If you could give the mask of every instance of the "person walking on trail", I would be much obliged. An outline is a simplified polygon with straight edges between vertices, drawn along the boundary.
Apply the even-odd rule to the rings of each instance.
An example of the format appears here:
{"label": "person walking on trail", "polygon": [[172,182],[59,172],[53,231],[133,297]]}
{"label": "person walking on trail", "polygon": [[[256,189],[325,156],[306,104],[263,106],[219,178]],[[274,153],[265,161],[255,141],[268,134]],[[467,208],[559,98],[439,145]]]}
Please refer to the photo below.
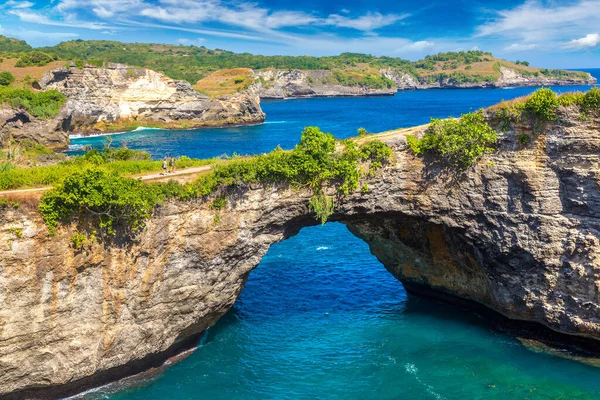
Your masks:
{"label": "person walking on trail", "polygon": [[169,161],[170,172],[173,173],[175,172],[175,157],[171,157]]}
{"label": "person walking on trail", "polygon": [[168,164],[167,159],[167,158],[165,155],[162,165],[163,172],[162,175],[166,174],[168,172],[167,169]]}

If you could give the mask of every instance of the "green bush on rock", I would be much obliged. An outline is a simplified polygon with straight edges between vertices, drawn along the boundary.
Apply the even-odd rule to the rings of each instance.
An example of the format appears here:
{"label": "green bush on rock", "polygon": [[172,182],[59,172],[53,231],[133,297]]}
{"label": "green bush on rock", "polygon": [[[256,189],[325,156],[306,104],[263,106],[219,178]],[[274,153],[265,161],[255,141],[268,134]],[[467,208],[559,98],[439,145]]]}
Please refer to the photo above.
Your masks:
{"label": "green bush on rock", "polygon": [[[205,197],[220,191],[211,204],[211,208],[218,210],[225,208],[227,189],[241,184],[258,183],[267,184],[286,183],[296,187],[306,187],[312,190],[313,196],[309,203],[309,209],[317,214],[317,218],[324,224],[334,208],[333,198],[323,195],[324,186],[333,186],[341,196],[357,189],[363,172],[361,164],[369,164],[369,171],[373,172],[388,162],[392,154],[391,148],[379,141],[373,140],[361,145],[349,140],[343,142],[343,151],[336,151],[336,142],[331,134],[321,132],[318,127],[307,127],[303,132],[300,143],[292,151],[285,151],[278,147],[270,153],[250,158],[234,159],[214,166],[212,172],[202,176],[195,182],[183,185],[172,182],[165,184],[145,184],[140,181],[123,177],[100,168],[91,168],[76,172],[66,177],[61,185],[44,195],[40,205],[40,211],[51,233],[55,232],[59,224],[81,221],[86,217],[108,234],[114,234],[119,227],[132,234],[140,230],[156,205],[168,198],[187,200]],[[93,157],[101,157],[95,152]]]}
{"label": "green bush on rock", "polygon": [[527,100],[524,106],[524,110],[533,116],[545,121],[554,121],[557,119],[556,115],[556,111],[560,105],[558,97],[556,93],[550,89],[546,88],[542,88],[533,93]]}
{"label": "green bush on rock", "polygon": [[54,233],[59,223],[69,223],[84,215],[96,223],[109,234],[114,234],[117,227],[122,227],[131,232],[136,232],[144,226],[144,221],[149,218],[154,208],[164,197],[161,191],[161,185],[148,185],[138,180],[122,177],[116,174],[97,169],[89,169],[69,175],[61,185],[47,193],[42,197],[39,209],[51,235]]}
{"label": "green bush on rock", "polygon": [[460,119],[432,119],[430,126],[422,138],[418,139],[413,136],[407,136],[407,142],[411,150],[417,155],[425,153],[432,153],[448,162],[456,168],[466,169],[486,153],[494,151],[492,147],[497,138],[497,132],[489,126],[481,112],[462,115]]}

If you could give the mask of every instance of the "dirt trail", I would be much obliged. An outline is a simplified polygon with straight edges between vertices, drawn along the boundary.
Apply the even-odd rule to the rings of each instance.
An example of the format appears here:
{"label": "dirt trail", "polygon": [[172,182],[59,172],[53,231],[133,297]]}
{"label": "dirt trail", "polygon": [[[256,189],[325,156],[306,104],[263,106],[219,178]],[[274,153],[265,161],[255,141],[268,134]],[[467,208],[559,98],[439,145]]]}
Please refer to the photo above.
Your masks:
{"label": "dirt trail", "polygon": [[[134,178],[143,181],[153,181],[158,182],[162,181],[175,180],[181,182],[187,182],[192,180],[203,173],[208,171],[213,167],[210,165],[206,165],[204,166],[187,168],[187,169],[176,170],[175,172],[167,174],[160,172],[152,172],[141,175],[132,176]],[[26,195],[27,194],[41,194],[53,188],[50,186],[45,186],[45,187],[0,191],[0,196]]]}

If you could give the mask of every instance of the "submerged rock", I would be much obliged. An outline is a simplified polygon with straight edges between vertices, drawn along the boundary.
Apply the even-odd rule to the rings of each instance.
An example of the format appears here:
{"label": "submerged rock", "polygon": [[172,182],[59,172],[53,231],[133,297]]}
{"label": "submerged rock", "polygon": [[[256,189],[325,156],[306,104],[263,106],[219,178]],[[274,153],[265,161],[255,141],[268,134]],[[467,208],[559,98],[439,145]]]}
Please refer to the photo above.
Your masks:
{"label": "submerged rock", "polygon": [[[38,212],[27,207],[0,210],[0,394],[19,399],[62,395],[139,371],[184,346],[217,321],[234,303],[249,274],[273,244],[297,233],[302,227],[318,223],[306,206],[312,192],[283,185],[237,187],[222,210],[210,208],[211,201],[169,202],[159,207],[135,240],[95,242],[76,251],[70,243],[76,227],[62,228],[51,238]],[[368,180],[369,192],[347,195],[337,207],[331,219],[346,223],[350,230],[368,243],[373,253],[410,291],[475,304],[516,321],[525,321],[570,340],[600,349],[600,119],[596,116],[583,120],[575,110],[560,109],[558,122],[545,124],[529,145],[519,144],[518,136],[528,127],[519,125],[500,135],[499,149],[462,174],[411,154],[403,134],[387,134],[380,137],[394,149],[394,162]],[[22,229],[19,238],[12,228]]]}

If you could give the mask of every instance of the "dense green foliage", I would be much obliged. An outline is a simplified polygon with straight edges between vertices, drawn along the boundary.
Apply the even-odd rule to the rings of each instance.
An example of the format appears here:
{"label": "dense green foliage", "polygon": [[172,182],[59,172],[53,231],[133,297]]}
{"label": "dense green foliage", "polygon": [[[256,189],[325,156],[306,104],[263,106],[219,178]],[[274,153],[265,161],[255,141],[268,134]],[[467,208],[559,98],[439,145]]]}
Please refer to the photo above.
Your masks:
{"label": "dense green foliage", "polygon": [[14,75],[7,71],[3,71],[1,72],[0,73],[0,86],[7,86],[11,84],[15,80]]}
{"label": "dense green foliage", "polygon": [[462,65],[468,65],[477,62],[483,61],[484,57],[487,56],[492,57],[491,53],[475,50],[470,51],[448,52],[427,56],[422,60],[416,62],[415,67],[430,70],[435,70],[436,63],[441,62],[450,62],[447,68],[450,69],[456,68]]}
{"label": "dense green foliage", "polygon": [[111,173],[98,169],[87,169],[67,176],[61,186],[47,193],[42,197],[39,209],[52,235],[60,222],[69,223],[84,215],[89,218],[108,234],[114,234],[117,228],[123,228],[125,232],[136,232],[144,226],[144,221],[150,216],[153,209],[164,197],[161,191],[162,185],[148,185],[138,180],[122,177],[115,173]]}
{"label": "dense green foliage", "polygon": [[432,153],[446,161],[452,166],[463,169],[469,167],[486,153],[493,151],[493,146],[497,138],[497,132],[489,126],[481,112],[462,115],[460,119],[432,119],[430,126],[422,138],[418,139],[413,136],[408,136],[407,141],[410,148],[415,154]]}
{"label": "dense green foliage", "polygon": [[[466,74],[455,70],[455,74],[443,74],[430,78],[423,71],[435,71],[441,66],[441,70],[452,70],[463,66],[470,70],[472,65],[479,62],[493,60],[492,53],[477,51],[467,51],[440,53],[415,62],[399,58],[356,53],[343,53],[337,56],[314,57],[310,56],[265,56],[246,53],[235,53],[219,49],[210,50],[204,47],[145,43],[123,43],[114,41],[94,40],[74,40],[60,43],[55,46],[37,49],[20,49],[21,53],[16,53],[11,45],[3,46],[0,40],[0,52],[8,52],[7,56],[20,57],[19,65],[42,65],[50,58],[58,58],[67,61],[74,61],[77,66],[83,66],[83,60],[92,65],[100,66],[108,62],[117,62],[139,67],[149,68],[164,73],[172,78],[186,80],[193,84],[211,72],[221,69],[243,68],[262,69],[270,68],[285,69],[348,71],[356,72],[362,70],[367,66],[372,69],[387,68],[399,69],[425,82],[448,80],[454,84],[488,82],[496,78],[479,73]],[[390,88],[390,82],[377,74],[368,73],[360,78],[347,74],[334,76],[344,85],[359,85],[372,88]],[[586,75],[573,71],[551,70],[534,71],[522,70],[524,74],[554,77],[585,78]],[[27,53],[41,53],[32,59],[28,58]],[[519,64],[526,65],[526,61]]]}
{"label": "dense green foliage", "polygon": [[42,119],[53,118],[58,114],[62,105],[66,100],[64,96],[59,92],[55,90],[51,90],[40,92],[35,92],[25,89],[15,89],[4,87],[0,87],[0,104],[6,104],[14,108],[22,108],[34,116]]}
{"label": "dense green foliage", "polygon": [[360,86],[375,89],[389,89],[395,86],[395,82],[382,75],[364,74],[357,77],[339,70],[335,70],[332,74],[324,83],[335,84],[346,86]]}
{"label": "dense green foliage", "polygon": [[[172,182],[165,184],[145,184],[137,180],[123,177],[106,169],[94,168],[80,169],[66,177],[61,185],[44,195],[39,209],[52,234],[60,223],[87,222],[109,234],[114,234],[118,228],[125,233],[134,233],[144,226],[144,222],[150,215],[155,206],[167,198],[178,198],[184,200],[200,198],[219,192],[211,204],[212,209],[219,210],[225,207],[227,189],[237,185],[252,183],[274,184],[285,183],[298,187],[306,187],[312,190],[314,195],[309,204],[310,209],[316,213],[319,220],[324,223],[333,211],[333,199],[323,194],[323,186],[335,186],[339,195],[347,194],[357,189],[363,172],[359,164],[367,164],[371,173],[389,161],[392,153],[390,148],[380,141],[373,140],[361,145],[349,140],[343,141],[343,151],[336,151],[336,142],[332,135],[321,132],[317,127],[308,127],[304,131],[300,142],[293,151],[285,151],[279,148],[270,153],[250,158],[235,159],[214,166],[212,172],[203,176],[193,183],[182,185]],[[90,158],[96,158],[98,154],[92,154]],[[77,244],[81,244],[81,238],[77,238]],[[219,218],[215,217],[216,224]]]}
{"label": "dense green foliage", "polygon": [[550,89],[546,88],[542,88],[533,93],[526,101],[524,105],[524,110],[533,116],[545,121],[552,121],[556,120],[556,110],[560,105],[557,94]]}
{"label": "dense green foliage", "polygon": [[[109,148],[101,151],[92,150],[83,155],[62,162],[56,165],[30,168],[17,168],[13,166],[0,173],[0,190],[7,190],[31,187],[60,184],[68,176],[79,171],[92,168],[100,169],[108,172],[129,175],[162,170],[162,160],[153,161],[147,153],[123,148],[115,149]],[[193,159],[184,156],[176,159],[176,165],[178,169],[210,164],[218,161],[214,159],[205,160]]]}
{"label": "dense green foliage", "polygon": [[32,47],[24,41],[4,36],[0,36],[0,51],[5,52],[24,52],[31,51]]}
{"label": "dense green foliage", "polygon": [[23,53],[15,65],[15,67],[41,66],[47,65],[49,63],[57,59],[56,55],[48,54],[44,52],[38,51],[32,51],[27,53]]}

